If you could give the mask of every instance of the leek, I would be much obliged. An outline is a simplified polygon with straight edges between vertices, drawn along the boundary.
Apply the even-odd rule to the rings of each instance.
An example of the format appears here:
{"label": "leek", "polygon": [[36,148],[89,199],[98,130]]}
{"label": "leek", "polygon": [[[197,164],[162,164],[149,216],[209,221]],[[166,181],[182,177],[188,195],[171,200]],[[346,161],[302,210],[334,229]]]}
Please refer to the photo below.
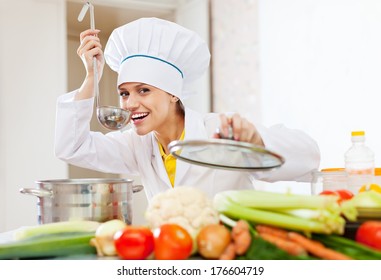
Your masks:
{"label": "leek", "polygon": [[16,241],[26,240],[37,236],[64,233],[77,233],[81,232],[86,233],[86,232],[91,233],[95,233],[95,232],[101,223],[94,221],[64,221],[60,222],[56,222],[50,223],[34,226],[29,226],[21,228],[15,231],[12,238]]}
{"label": "leek", "polygon": [[7,259],[38,259],[43,258],[68,257],[76,255],[81,255],[96,256],[96,249],[90,245],[90,240],[94,237],[94,233],[84,232],[73,232],[75,233],[54,234],[34,237],[19,241],[16,241],[8,243],[0,244],[0,260]]}

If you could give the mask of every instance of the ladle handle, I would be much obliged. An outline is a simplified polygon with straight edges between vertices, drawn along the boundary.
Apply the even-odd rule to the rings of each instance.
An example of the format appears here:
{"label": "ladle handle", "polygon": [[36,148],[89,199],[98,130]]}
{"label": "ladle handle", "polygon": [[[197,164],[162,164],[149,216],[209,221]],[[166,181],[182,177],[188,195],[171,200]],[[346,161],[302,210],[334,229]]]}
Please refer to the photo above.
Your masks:
{"label": "ladle handle", "polygon": [[95,22],[94,11],[94,7],[91,3],[87,2],[88,6],[89,4],[90,12],[90,28],[93,30],[95,30]]}
{"label": "ladle handle", "polygon": [[94,86],[95,98],[96,106],[97,108],[100,103],[99,92],[98,75],[97,65],[97,61],[96,57],[93,58],[93,62],[94,80]]}
{"label": "ladle handle", "polygon": [[217,127],[215,132],[218,136],[219,134],[220,139],[223,139],[234,140],[233,131],[233,129],[231,125],[228,128],[228,135],[223,134],[223,132],[222,132],[220,127]]}
{"label": "ladle handle", "polygon": [[[96,107],[100,104],[99,96],[99,92],[98,75],[97,61],[96,57],[93,57],[93,62],[94,80],[94,87]],[[95,22],[94,11],[94,7],[91,3],[87,2],[88,5],[90,9],[90,28],[93,30],[95,30]]]}
{"label": "ladle handle", "polygon": [[[223,139],[234,140],[233,129],[231,122],[228,127],[228,134],[226,135],[222,132],[221,127],[217,127],[215,133],[218,134],[221,139]],[[233,112],[226,112],[225,114],[228,119],[230,122],[234,114]]]}

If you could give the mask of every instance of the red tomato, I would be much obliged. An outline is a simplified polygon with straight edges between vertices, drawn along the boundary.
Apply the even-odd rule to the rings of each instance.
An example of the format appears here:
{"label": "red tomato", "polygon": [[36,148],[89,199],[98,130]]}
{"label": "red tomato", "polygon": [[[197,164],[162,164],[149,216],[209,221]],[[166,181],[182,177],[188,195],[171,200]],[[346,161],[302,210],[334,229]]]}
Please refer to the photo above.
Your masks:
{"label": "red tomato", "polygon": [[326,190],[322,191],[319,195],[335,195],[335,192],[331,190]]}
{"label": "red tomato", "polygon": [[320,193],[320,195],[335,195],[339,197],[338,199],[338,203],[341,203],[342,201],[351,199],[354,196],[353,193],[348,190],[344,189],[340,189],[335,191],[331,190],[325,190]]}
{"label": "red tomato", "polygon": [[341,189],[334,192],[338,194],[339,194],[339,195],[342,201],[343,200],[348,200],[353,198],[354,196],[354,194],[350,191],[345,189]]}
{"label": "red tomato", "polygon": [[116,251],[120,258],[128,260],[141,260],[145,259],[153,252],[154,248],[154,237],[152,231],[148,228],[141,226],[128,226],[116,232],[114,236],[114,243]]}
{"label": "red tomato", "polygon": [[159,228],[154,231],[155,243],[154,255],[157,260],[182,260],[187,259],[191,255],[193,244],[192,238],[188,232],[184,228],[179,225],[175,224],[164,224]]}
{"label": "red tomato", "polygon": [[381,250],[381,221],[374,221],[368,220],[370,221],[366,221],[360,225],[356,233],[356,238],[355,236],[356,241],[363,244],[379,250]]}

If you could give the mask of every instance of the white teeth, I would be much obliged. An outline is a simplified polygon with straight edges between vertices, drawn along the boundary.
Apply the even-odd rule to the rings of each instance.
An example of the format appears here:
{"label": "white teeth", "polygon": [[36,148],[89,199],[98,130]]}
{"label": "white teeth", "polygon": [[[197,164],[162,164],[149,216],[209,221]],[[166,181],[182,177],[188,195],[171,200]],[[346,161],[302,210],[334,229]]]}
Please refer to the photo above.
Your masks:
{"label": "white teeth", "polygon": [[139,113],[137,114],[133,114],[132,117],[133,119],[137,118],[141,118],[146,116],[149,114],[147,113]]}

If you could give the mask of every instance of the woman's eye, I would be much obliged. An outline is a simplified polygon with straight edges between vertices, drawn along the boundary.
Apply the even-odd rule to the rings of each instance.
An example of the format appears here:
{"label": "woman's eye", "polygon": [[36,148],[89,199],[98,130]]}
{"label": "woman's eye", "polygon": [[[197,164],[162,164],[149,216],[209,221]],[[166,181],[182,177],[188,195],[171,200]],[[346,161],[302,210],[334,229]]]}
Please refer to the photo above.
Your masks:
{"label": "woman's eye", "polygon": [[129,92],[123,91],[125,92],[120,92],[119,95],[120,93],[120,97],[125,98],[129,96]]}
{"label": "woman's eye", "polygon": [[141,88],[139,91],[140,94],[143,94],[150,91],[148,88]]}

